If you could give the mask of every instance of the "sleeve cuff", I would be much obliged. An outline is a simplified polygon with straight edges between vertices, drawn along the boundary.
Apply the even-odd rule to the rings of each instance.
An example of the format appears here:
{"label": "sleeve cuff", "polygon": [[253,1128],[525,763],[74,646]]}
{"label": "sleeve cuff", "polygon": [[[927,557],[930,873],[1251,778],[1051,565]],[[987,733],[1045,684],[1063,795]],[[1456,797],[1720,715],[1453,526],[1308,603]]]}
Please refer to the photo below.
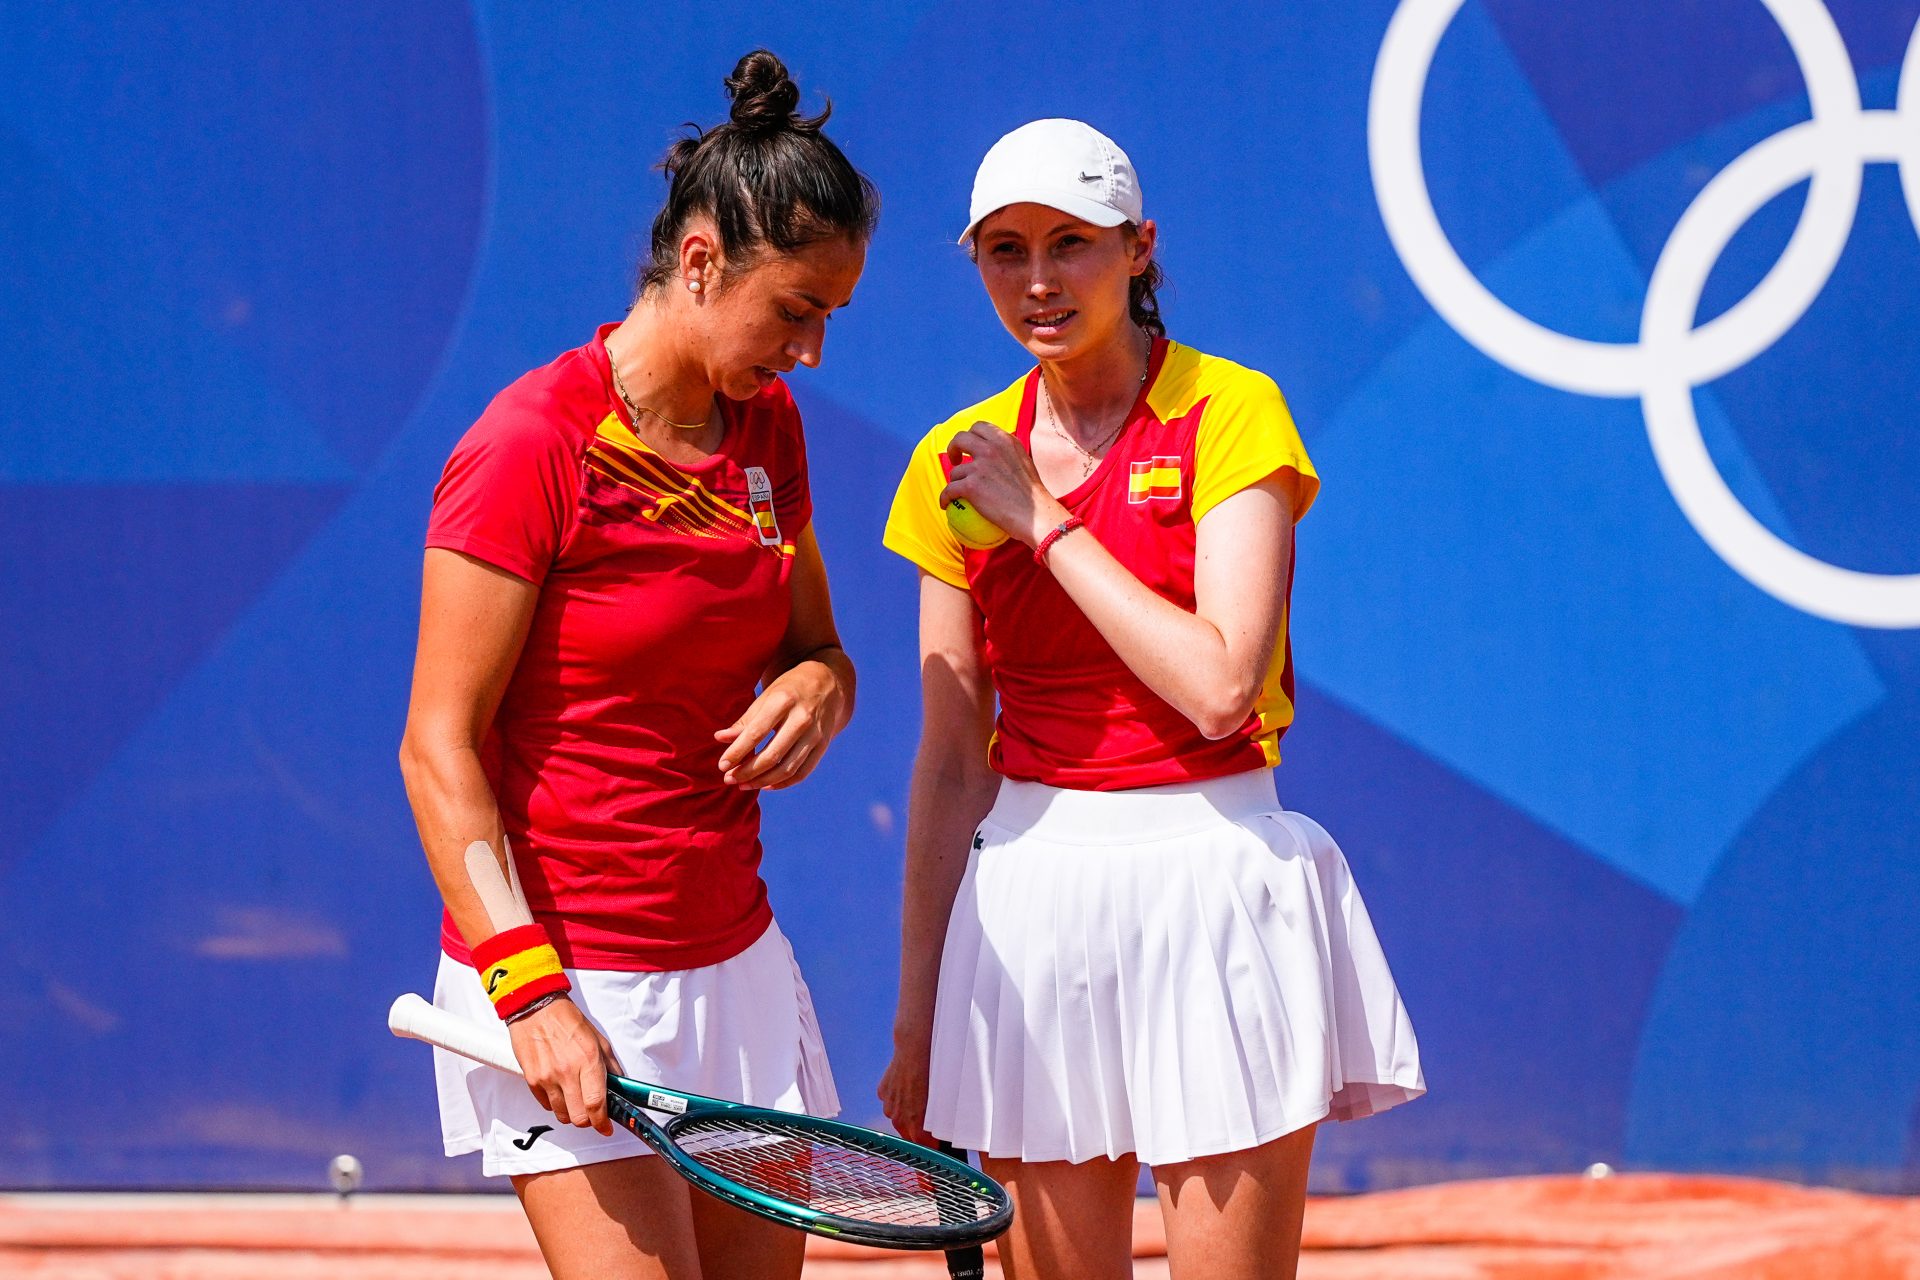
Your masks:
{"label": "sleeve cuff", "polygon": [[426,547],[450,550],[471,556],[535,585],[540,585],[544,575],[542,568],[531,563],[526,556],[499,544],[471,535],[430,534],[425,543]]}
{"label": "sleeve cuff", "polygon": [[1302,467],[1296,459],[1279,460],[1266,469],[1250,468],[1241,476],[1230,478],[1216,487],[1212,487],[1203,499],[1197,494],[1191,514],[1196,525],[1211,510],[1229,497],[1284,472],[1292,471],[1295,478],[1293,521],[1297,525],[1305,516],[1317,497],[1319,481],[1313,472]]}

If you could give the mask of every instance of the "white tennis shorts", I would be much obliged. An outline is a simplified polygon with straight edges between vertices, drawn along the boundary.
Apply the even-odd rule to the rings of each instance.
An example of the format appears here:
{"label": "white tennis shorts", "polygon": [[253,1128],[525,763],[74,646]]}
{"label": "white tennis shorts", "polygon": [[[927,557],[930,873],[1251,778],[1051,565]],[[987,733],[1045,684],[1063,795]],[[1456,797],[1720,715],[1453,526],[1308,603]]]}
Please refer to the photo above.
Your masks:
{"label": "white tennis shorts", "polygon": [[[572,999],[609,1039],[628,1077],[733,1101],[829,1117],[840,1107],[811,998],[786,938],[775,923],[745,951],[719,964],[682,971],[650,972],[568,969]],[[480,1150],[487,1177],[543,1172],[650,1153],[652,1149],[621,1128],[608,1138],[591,1129],[559,1124],[518,1077],[436,1048],[434,1058],[445,1151],[450,1157]],[[442,954],[433,1003],[463,1016],[483,1021],[497,1018],[474,969]]]}
{"label": "white tennis shorts", "polygon": [[933,1028],[927,1128],[962,1148],[1033,1162],[1134,1155],[1146,1164],[1167,1164],[1256,1146],[1321,1120],[1362,1118],[1425,1092],[1413,1030],[1340,847],[1316,822],[1278,806],[1271,772],[1260,770],[1224,778],[1118,792],[1085,792],[1007,780],[976,837],[945,940]]}

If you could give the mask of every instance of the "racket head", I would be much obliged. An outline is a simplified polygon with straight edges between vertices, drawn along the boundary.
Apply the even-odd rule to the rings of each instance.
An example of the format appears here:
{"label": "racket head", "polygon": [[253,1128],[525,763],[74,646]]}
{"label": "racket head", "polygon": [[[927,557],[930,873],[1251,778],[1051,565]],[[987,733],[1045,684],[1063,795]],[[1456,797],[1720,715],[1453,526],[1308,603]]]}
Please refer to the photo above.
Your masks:
{"label": "racket head", "polygon": [[617,1090],[616,1119],[654,1146],[696,1187],[757,1215],[813,1234],[891,1249],[942,1250],[980,1244],[1003,1233],[1012,1221],[1012,1203],[1003,1187],[969,1165],[903,1139],[843,1122],[736,1104],[725,1108],[695,1108],[660,1125],[639,1114],[638,1101]]}

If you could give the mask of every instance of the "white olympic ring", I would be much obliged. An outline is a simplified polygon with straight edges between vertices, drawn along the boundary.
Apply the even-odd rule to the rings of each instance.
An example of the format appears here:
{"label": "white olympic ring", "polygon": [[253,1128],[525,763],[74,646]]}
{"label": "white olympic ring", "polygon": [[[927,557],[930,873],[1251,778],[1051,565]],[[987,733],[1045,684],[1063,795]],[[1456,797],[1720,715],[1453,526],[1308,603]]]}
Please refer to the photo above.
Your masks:
{"label": "white olympic ring", "polygon": [[[1415,284],[1443,318],[1479,349],[1513,370],[1546,385],[1595,396],[1640,398],[1656,462],[1683,513],[1710,548],[1751,583],[1804,612],[1843,623],[1886,628],[1920,627],[1920,574],[1896,575],[1845,570],[1795,549],[1764,527],[1729,489],[1704,445],[1692,398],[1693,389],[1750,362],[1797,323],[1827,283],[1852,231],[1867,162],[1896,163],[1909,213],[1920,232],[1920,24],[1908,44],[1894,110],[1862,110],[1859,87],[1839,32],[1821,0],[1762,0],[1784,33],[1806,81],[1813,117],[1755,145],[1729,165],[1694,198],[1658,257],[1646,295],[1638,341],[1621,344],[1580,339],[1540,326],[1497,299],[1459,258],[1441,227],[1426,184],[1419,143],[1422,105],[1434,53],[1465,0],[1403,0],[1387,27],[1371,85],[1368,130],[1370,168],[1388,235]],[[1694,326],[1707,275],[1736,232],[1767,202],[1803,179],[1811,187],[1794,233],[1778,261],[1746,297],[1706,325]]]}

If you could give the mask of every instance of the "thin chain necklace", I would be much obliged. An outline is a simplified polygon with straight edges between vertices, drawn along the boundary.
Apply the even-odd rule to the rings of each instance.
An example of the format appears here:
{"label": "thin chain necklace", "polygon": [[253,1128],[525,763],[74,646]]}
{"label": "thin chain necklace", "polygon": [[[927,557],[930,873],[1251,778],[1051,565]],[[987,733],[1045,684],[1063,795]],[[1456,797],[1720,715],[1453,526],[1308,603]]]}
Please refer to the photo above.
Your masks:
{"label": "thin chain necklace", "polygon": [[[1131,416],[1131,403],[1117,425],[1090,450],[1085,448],[1061,425],[1053,408],[1051,394],[1043,373],[1040,379],[1040,396],[1050,429],[1068,443],[1081,457],[1082,481],[1088,480],[1099,463],[1101,453],[1113,443],[1125,428]],[[1149,342],[1148,354],[1138,384],[1144,385],[1151,366],[1151,342]]]}
{"label": "thin chain necklace", "polygon": [[617,364],[609,352],[609,366],[616,392],[634,420],[643,415],[649,416],[681,432],[689,432],[704,429],[711,421],[711,409],[707,418],[695,423],[683,423],[668,418],[657,411],[636,404],[625,388],[617,369]]}

